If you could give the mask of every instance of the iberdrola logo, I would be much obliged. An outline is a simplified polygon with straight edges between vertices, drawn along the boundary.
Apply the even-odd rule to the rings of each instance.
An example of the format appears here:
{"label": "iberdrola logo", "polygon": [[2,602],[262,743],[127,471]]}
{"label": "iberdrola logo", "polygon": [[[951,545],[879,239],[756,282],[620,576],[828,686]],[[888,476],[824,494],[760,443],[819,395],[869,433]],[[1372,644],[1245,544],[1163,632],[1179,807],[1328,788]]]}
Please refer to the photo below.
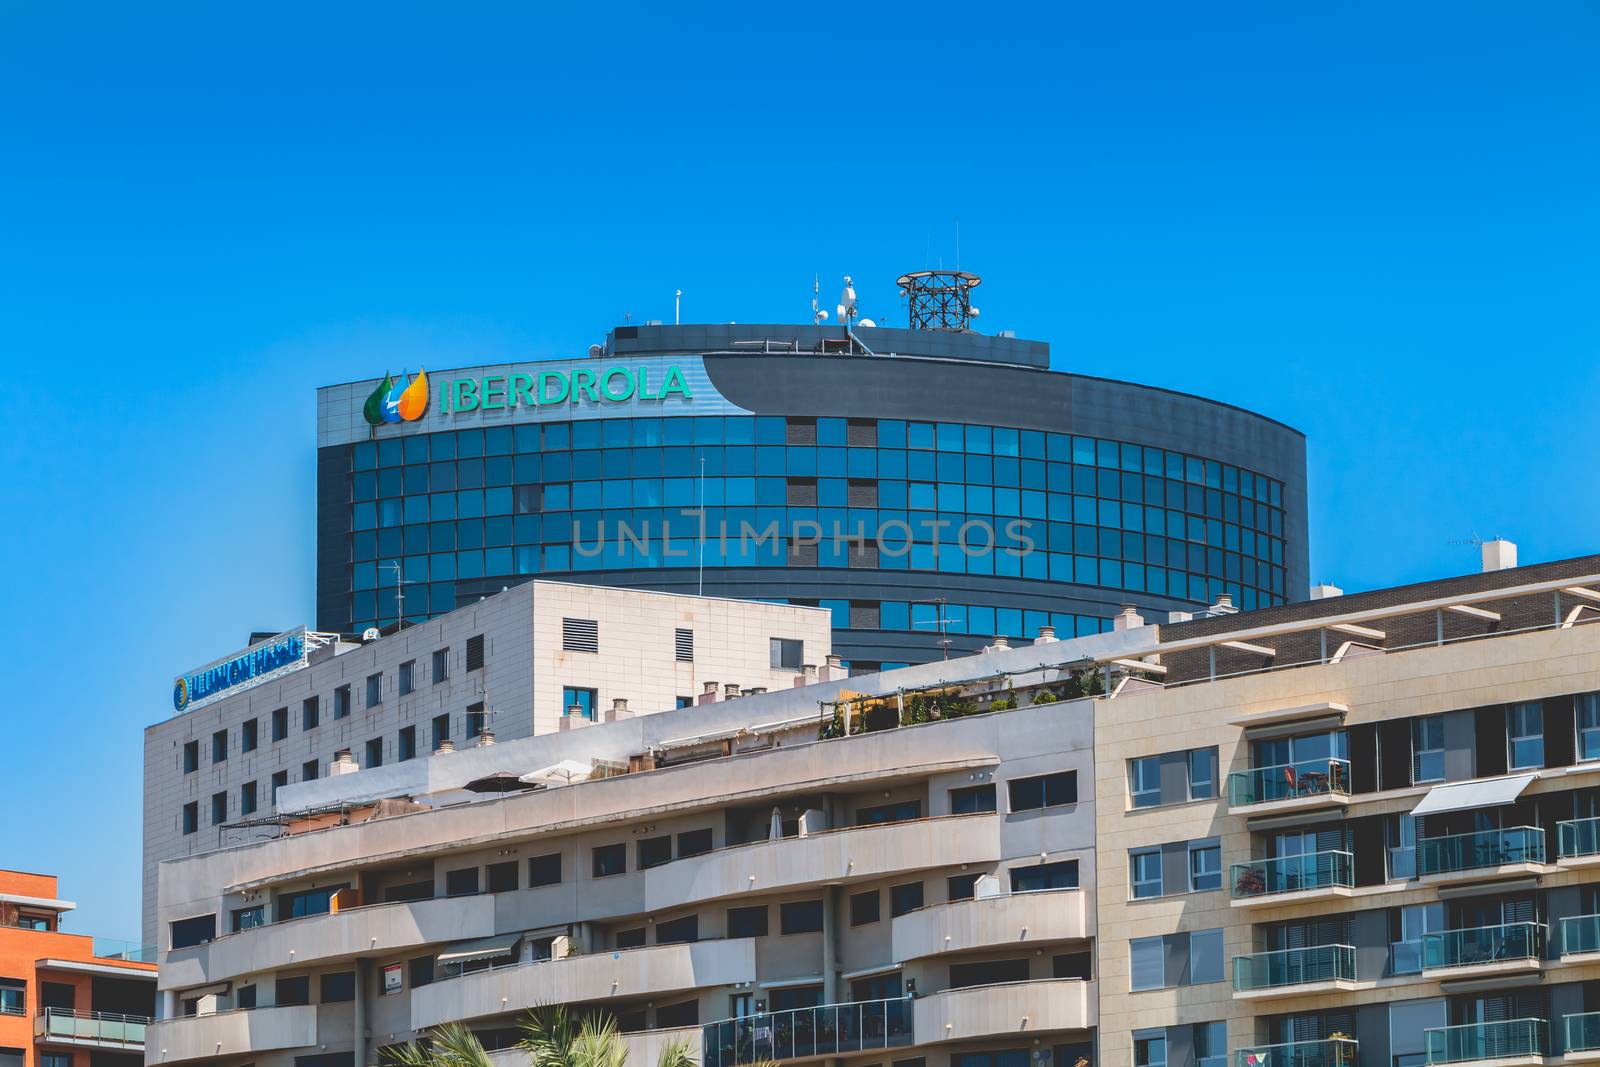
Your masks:
{"label": "iberdrola logo", "polygon": [[419,374],[408,382],[397,383],[387,372],[381,384],[366,400],[363,411],[365,419],[374,427],[387,423],[407,422],[419,420],[426,410],[428,401],[428,386],[425,370],[419,369]]}

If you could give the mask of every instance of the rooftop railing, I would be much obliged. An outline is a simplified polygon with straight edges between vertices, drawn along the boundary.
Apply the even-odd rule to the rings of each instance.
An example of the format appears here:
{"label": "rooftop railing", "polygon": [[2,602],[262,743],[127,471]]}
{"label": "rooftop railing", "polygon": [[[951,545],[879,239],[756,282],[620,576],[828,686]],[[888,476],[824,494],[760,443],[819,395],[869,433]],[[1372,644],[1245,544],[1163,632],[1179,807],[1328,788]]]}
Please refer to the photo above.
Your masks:
{"label": "rooftop railing", "polygon": [[96,937],[93,942],[92,952],[95,958],[145,963],[156,963],[158,958],[157,947],[124,940]]}
{"label": "rooftop railing", "polygon": [[1418,870],[1422,876],[1523,863],[1543,863],[1545,858],[1545,838],[1543,830],[1536,827],[1521,826],[1501,829],[1418,839],[1417,845]]}
{"label": "rooftop railing", "polygon": [[903,997],[769,1012],[710,1024],[703,1028],[702,1067],[740,1067],[761,1062],[832,1056],[913,1045],[913,1000]]}
{"label": "rooftop railing", "polygon": [[1233,898],[1244,899],[1330,887],[1353,887],[1353,854],[1347,851],[1329,850],[1317,852],[1259,860],[1232,865],[1230,871]]}
{"label": "rooftop railing", "polygon": [[1348,796],[1350,786],[1350,764],[1347,759],[1323,758],[1287,764],[1274,765],[1230,773],[1228,781],[1230,807],[1236,807],[1315,796]]}
{"label": "rooftop railing", "polygon": [[1543,1056],[1547,1045],[1547,1021],[1542,1019],[1525,1018],[1424,1029],[1426,1060],[1428,1064],[1448,1064],[1474,1061]]}

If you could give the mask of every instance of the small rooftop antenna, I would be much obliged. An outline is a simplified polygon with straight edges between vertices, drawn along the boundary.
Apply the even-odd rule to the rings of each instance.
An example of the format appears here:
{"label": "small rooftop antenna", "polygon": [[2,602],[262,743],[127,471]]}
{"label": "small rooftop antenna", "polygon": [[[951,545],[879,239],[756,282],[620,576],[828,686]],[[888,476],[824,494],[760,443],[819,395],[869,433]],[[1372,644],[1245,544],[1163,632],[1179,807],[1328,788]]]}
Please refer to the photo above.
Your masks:
{"label": "small rooftop antenna", "polygon": [[[936,618],[935,623],[938,627],[939,637],[937,643],[941,646],[944,659],[948,660],[950,647],[954,640],[946,635],[946,622],[954,621],[947,618],[945,611],[947,600],[944,596],[925,600],[911,601],[912,604],[932,604],[936,606]],[[927,624],[914,622],[913,627]]]}
{"label": "small rooftop antenna", "polygon": [[813,322],[814,326],[819,326],[827,320],[829,314],[827,310],[819,307],[820,283],[819,276],[814,274],[813,297],[811,302]]}
{"label": "small rooftop antenna", "polygon": [[675,313],[674,324],[678,326],[681,322],[680,312],[681,306],[681,299],[683,292],[680,288],[675,291]]}
{"label": "small rooftop antenna", "polygon": [[404,586],[410,584],[419,584],[414,581],[404,579],[402,566],[399,560],[390,560],[383,565],[394,572],[397,606],[398,629],[403,629],[405,624],[404,605]]}

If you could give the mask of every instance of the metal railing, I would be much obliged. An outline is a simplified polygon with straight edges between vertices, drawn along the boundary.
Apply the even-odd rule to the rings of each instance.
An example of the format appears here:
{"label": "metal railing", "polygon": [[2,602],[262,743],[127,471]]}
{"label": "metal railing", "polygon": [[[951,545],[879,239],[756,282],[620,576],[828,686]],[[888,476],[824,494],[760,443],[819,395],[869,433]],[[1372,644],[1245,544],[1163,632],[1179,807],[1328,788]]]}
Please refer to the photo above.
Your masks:
{"label": "metal railing", "polygon": [[1235,1051],[1234,1067],[1355,1067],[1359,1042],[1348,1038],[1329,1038],[1321,1040],[1293,1042],[1241,1048]]}
{"label": "metal railing", "polygon": [[1444,1064],[1480,1060],[1542,1056],[1547,1046],[1547,1021],[1542,1019],[1526,1018],[1424,1029],[1426,1060],[1427,1064]]}
{"label": "metal railing", "polygon": [[36,1033],[47,1040],[51,1038],[69,1040],[95,1041],[129,1046],[144,1045],[146,1028],[151,1020],[146,1016],[47,1007],[40,1012]]}
{"label": "metal railing", "polygon": [[1563,955],[1570,955],[1586,953],[1600,953],[1600,915],[1586,915],[1562,918],[1558,929],[1560,933],[1559,953]]}
{"label": "metal railing", "polygon": [[1248,863],[1231,865],[1230,878],[1233,898],[1246,898],[1330,887],[1353,887],[1353,854],[1347,851],[1330,850],[1318,852],[1252,861]]}
{"label": "metal railing", "polygon": [[1558,857],[1563,858],[1570,858],[1600,855],[1600,817],[1558,821]]}
{"label": "metal railing", "polygon": [[142,945],[138,943],[124,940],[97,937],[93,941],[92,953],[95,958],[147,963],[157,963],[158,951],[154,945]]}
{"label": "metal railing", "polygon": [[1349,945],[1324,945],[1265,952],[1233,957],[1233,989],[1240,992],[1338,980],[1354,980],[1356,976],[1356,959],[1354,947]]}
{"label": "metal railing", "polygon": [[17,1016],[27,1016],[26,1006],[19,1002],[13,1003],[0,1000],[0,1015]]}
{"label": "metal railing", "polygon": [[1468,966],[1518,960],[1536,960],[1542,955],[1545,939],[1545,928],[1543,924],[1525,921],[1480,927],[1425,933],[1422,937],[1422,966],[1424,970]]}
{"label": "metal railing", "polygon": [[1417,856],[1419,874],[1428,875],[1522,863],[1542,863],[1545,859],[1545,837],[1543,829],[1526,826],[1418,839]]}
{"label": "metal railing", "polygon": [[1564,1050],[1569,1053],[1600,1050],[1600,1011],[1565,1015],[1563,1019],[1564,1035]]}
{"label": "metal railing", "polygon": [[1320,795],[1349,795],[1350,765],[1348,760],[1336,758],[1321,758],[1230,773],[1228,777],[1229,805],[1234,807]]}
{"label": "metal railing", "polygon": [[763,1061],[821,1057],[913,1045],[913,1000],[903,997],[763,1013],[710,1024],[702,1028],[702,1067],[738,1067]]}

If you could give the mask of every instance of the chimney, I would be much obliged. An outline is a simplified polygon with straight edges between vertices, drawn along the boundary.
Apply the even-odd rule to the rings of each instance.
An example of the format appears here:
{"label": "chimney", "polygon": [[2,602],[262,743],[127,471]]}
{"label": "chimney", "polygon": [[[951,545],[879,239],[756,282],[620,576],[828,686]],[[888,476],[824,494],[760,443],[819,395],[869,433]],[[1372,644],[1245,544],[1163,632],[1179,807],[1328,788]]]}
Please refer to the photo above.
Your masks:
{"label": "chimney", "polygon": [[1009,642],[1007,637],[1003,635],[997,635],[994,639],[993,644],[985,647],[983,652],[997,652],[1007,650],[1010,648]]}
{"label": "chimney", "polygon": [[804,680],[803,684],[809,685],[818,681],[818,666],[814,664],[803,664],[801,670],[801,675]]}
{"label": "chimney", "polygon": [[705,704],[715,702],[718,696],[719,683],[715,681],[707,681],[703,683],[703,691],[697,701],[698,704]]}
{"label": "chimney", "polygon": [[744,691],[745,695],[752,696],[764,694],[768,691],[766,687],[750,687]]}
{"label": "chimney", "polygon": [[1233,605],[1231,594],[1223,593],[1218,595],[1216,602],[1207,611],[1212,615],[1228,615],[1237,613],[1238,609]]}
{"label": "chimney", "polygon": [[819,680],[826,681],[847,676],[843,666],[841,655],[829,654],[826,658],[824,664],[819,672]]}
{"label": "chimney", "polygon": [[480,733],[477,740],[477,747],[487,747],[495,744],[495,737],[493,731],[486,727]]}
{"label": "chimney", "polygon": [[1134,605],[1124,604],[1114,620],[1114,631],[1119,632],[1143,626],[1145,622],[1144,618],[1138,613]]}
{"label": "chimney", "polygon": [[612,705],[612,715],[613,719],[620,719],[629,717],[628,708],[628,702],[626,698],[613,698]]}
{"label": "chimney", "polygon": [[740,686],[735,683],[727,683],[724,687],[724,700],[730,700],[740,697]]}
{"label": "chimney", "polygon": [[1339,587],[1330,583],[1323,582],[1312,586],[1309,593],[1309,599],[1314,600],[1328,599],[1342,596],[1344,591]]}
{"label": "chimney", "polygon": [[452,753],[456,751],[454,740],[445,737],[439,744],[435,751],[435,755],[439,755]]}
{"label": "chimney", "polygon": [[1516,543],[1500,538],[1481,543],[1482,563],[1482,571],[1486,573],[1499,570],[1517,568],[1517,548]]}
{"label": "chimney", "polygon": [[1193,614],[1189,612],[1175,610],[1168,613],[1168,624],[1174,624],[1189,621],[1193,618]]}
{"label": "chimney", "polygon": [[330,764],[329,771],[330,776],[354,773],[360,770],[349,750],[341,750],[336,755],[334,761]]}
{"label": "chimney", "polygon": [[1042,644],[1055,643],[1057,639],[1054,626],[1048,625],[1042,625],[1039,629],[1038,634],[1035,640],[1034,644]]}

